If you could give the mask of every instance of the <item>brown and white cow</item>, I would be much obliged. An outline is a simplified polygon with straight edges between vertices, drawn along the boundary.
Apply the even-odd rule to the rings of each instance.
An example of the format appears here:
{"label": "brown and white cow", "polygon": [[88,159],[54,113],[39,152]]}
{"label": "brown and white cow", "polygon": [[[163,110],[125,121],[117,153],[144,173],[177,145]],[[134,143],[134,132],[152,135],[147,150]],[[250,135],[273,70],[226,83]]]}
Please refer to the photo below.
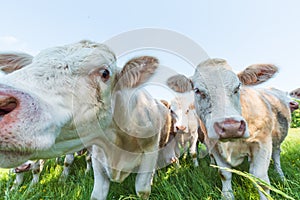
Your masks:
{"label": "brown and white cow", "polygon": [[29,160],[24,163],[21,165],[13,169],[12,168],[12,172],[16,174],[16,177],[11,188],[11,190],[15,190],[16,189],[23,183],[24,177],[24,173],[30,171],[31,171],[32,175],[32,179],[30,185],[31,186],[36,184],[39,182],[40,174],[43,169],[45,161],[46,160],[40,159],[39,160],[33,161]]}
{"label": "brown and white cow", "polygon": [[[120,72],[115,65],[115,55],[105,45],[88,41],[83,41],[73,44],[47,49],[39,53],[26,67],[4,76],[0,81],[0,167],[15,167],[28,160],[42,158],[53,158],[64,154],[76,152],[84,147],[92,146],[92,161],[94,172],[94,187],[91,197],[93,199],[105,199],[108,193],[110,181],[122,182],[131,172],[137,172],[136,181],[136,193],[143,198],[148,198],[151,190],[151,181],[153,172],[155,168],[160,137],[161,133],[164,129],[165,116],[168,111],[161,103],[155,100],[144,90],[136,88],[145,82],[155,71],[158,65],[158,60],[152,57],[141,57],[130,60]],[[2,53],[0,60],[2,66],[18,65],[20,54],[6,58]]]}
{"label": "brown and white cow", "polygon": [[[195,106],[198,115],[203,122],[206,134],[205,141],[218,166],[230,168],[238,165],[242,163],[245,157],[248,157],[250,161],[250,173],[259,178],[269,183],[268,173],[268,169],[272,153],[272,140],[278,140],[279,145],[286,136],[279,136],[275,139],[272,135],[281,134],[287,130],[290,118],[290,113],[289,106],[286,100],[282,100],[276,92],[261,90],[248,86],[256,85],[265,81],[272,77],[278,70],[276,66],[269,64],[259,64],[250,66],[236,75],[224,59],[208,59],[198,65],[193,76],[189,79],[182,75],[171,77],[168,81],[168,85],[174,90],[178,92],[182,92],[194,90],[195,94]],[[230,172],[220,169],[222,184],[222,192],[225,199],[234,199],[231,182],[232,175]],[[259,191],[261,199],[266,199],[265,195]],[[270,192],[266,187],[265,192]]]}

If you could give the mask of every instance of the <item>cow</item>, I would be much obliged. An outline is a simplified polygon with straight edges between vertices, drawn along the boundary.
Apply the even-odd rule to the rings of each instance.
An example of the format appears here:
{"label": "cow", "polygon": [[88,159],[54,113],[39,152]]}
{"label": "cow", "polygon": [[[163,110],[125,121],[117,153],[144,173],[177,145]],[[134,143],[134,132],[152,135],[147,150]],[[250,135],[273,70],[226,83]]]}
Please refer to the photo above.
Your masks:
{"label": "cow", "polygon": [[[172,164],[174,163],[179,164],[179,158],[180,152],[178,148],[177,134],[176,132],[175,125],[178,119],[178,117],[175,112],[171,109],[171,106],[169,102],[165,100],[160,100],[166,107],[169,111],[169,113],[167,117],[168,118],[166,126],[166,131],[168,131],[167,141],[166,139],[161,139],[160,146],[160,151],[157,168],[161,168],[167,165]],[[160,137],[163,138],[165,137]]]}
{"label": "cow", "polygon": [[259,90],[262,95],[262,98],[265,98],[267,103],[268,103],[272,110],[272,118],[274,122],[274,127],[272,131],[272,158],[274,162],[274,167],[277,172],[282,180],[284,181],[285,177],[283,172],[281,168],[280,157],[281,147],[280,147],[282,143],[287,136],[291,121],[291,114],[296,108],[297,110],[299,106],[297,102],[293,101],[290,97],[287,92],[279,90],[275,88],[261,88]]}
{"label": "cow", "polygon": [[[30,171],[32,174],[32,179],[30,185],[31,187],[39,182],[39,178],[44,166],[44,163],[47,161],[44,159],[40,159],[38,160],[33,161],[31,160],[27,161],[21,165],[11,170],[12,172],[16,174],[16,177],[14,182],[11,188],[11,190],[13,190],[17,188],[23,183],[24,173]],[[71,166],[73,163],[75,158],[75,154],[80,156],[86,153],[85,157],[86,163],[85,175],[86,174],[91,170],[91,156],[90,152],[85,149],[82,149],[84,150],[75,153],[65,155],[65,157],[63,163],[63,169],[60,177],[60,181],[65,181],[69,175]],[[55,159],[58,161],[59,157]]]}
{"label": "cow", "polygon": [[[176,75],[168,79],[167,84],[170,88],[177,92],[184,92],[193,90],[195,95],[194,101],[197,114],[203,123],[203,128],[205,132],[205,141],[209,151],[213,156],[218,166],[220,166],[220,172],[222,184],[222,194],[225,199],[234,199],[231,182],[232,173],[223,169],[237,166],[242,163],[246,156],[250,162],[250,173],[270,184],[268,174],[268,170],[272,152],[272,146],[273,134],[282,134],[281,131],[287,131],[290,118],[290,113],[289,106],[286,100],[282,100],[278,95],[251,87],[251,85],[257,85],[268,80],[278,72],[278,68],[274,65],[270,64],[258,64],[252,65],[236,75],[225,59],[207,59],[198,65],[193,76],[188,78],[183,75]],[[259,190],[260,199],[267,199],[267,197]],[[277,138],[279,145],[285,136]],[[269,193],[268,188],[264,187],[265,192]],[[281,107],[276,108],[277,104]]]}
{"label": "cow", "polygon": [[[175,128],[177,133],[176,137],[177,141],[184,149],[184,155],[186,156],[187,150],[192,158],[194,166],[200,166],[197,159],[198,145],[198,128],[200,123],[197,115],[196,114],[194,105],[193,101],[194,97],[192,92],[186,92],[188,93],[179,94],[173,99],[171,101],[171,108],[179,118],[175,124]],[[179,147],[177,144],[175,152],[179,152]]]}
{"label": "cow", "polygon": [[[143,56],[132,59],[126,63],[122,70],[116,66],[116,56],[106,45],[85,40],[81,42],[45,49],[31,59],[29,63],[20,63],[28,66],[4,76],[0,81],[0,167],[5,168],[15,167],[29,160],[51,158],[66,154],[75,152],[85,147],[92,147],[92,162],[94,173],[94,187],[90,199],[106,199],[109,189],[110,181],[121,182],[132,172],[137,172],[135,187],[137,195],[145,200],[150,196],[152,176],[155,168],[158,155],[159,141],[163,131],[168,110],[163,104],[156,100],[140,86],[148,80],[155,72],[159,63],[155,57]],[[22,58],[27,61],[31,56],[19,54],[12,55],[7,59],[4,54],[0,54],[1,66],[17,66]]]}
{"label": "cow", "polygon": [[11,188],[11,190],[15,190],[16,189],[23,183],[24,177],[24,173],[30,171],[32,172],[32,179],[30,185],[31,186],[37,184],[39,181],[40,174],[43,169],[45,161],[46,160],[40,159],[35,161],[29,160],[27,161],[21,165],[13,169],[12,168],[12,172],[16,174],[16,177]]}
{"label": "cow", "polygon": [[[30,185],[34,185],[39,182],[40,173],[43,169],[44,164],[46,160],[40,159],[35,161],[29,160],[21,165],[15,168],[11,169],[12,172],[16,174],[16,178],[11,189],[12,191],[18,187],[23,183],[24,172],[32,171],[32,179]],[[1,58],[5,58],[7,60],[0,59],[0,65],[4,63],[4,66],[0,66],[0,77],[13,72],[22,68],[31,63],[33,57],[27,54],[22,53],[18,52],[13,52],[9,53],[3,53]],[[70,169],[70,165],[74,162],[74,154],[72,153],[66,155],[64,161],[64,165],[63,170],[61,176],[61,181],[67,178],[69,174]],[[91,169],[91,156],[90,152],[84,149],[76,153],[79,155],[81,155],[87,152],[86,159],[86,168],[85,173],[88,173]],[[6,63],[8,62],[13,62],[8,65]]]}

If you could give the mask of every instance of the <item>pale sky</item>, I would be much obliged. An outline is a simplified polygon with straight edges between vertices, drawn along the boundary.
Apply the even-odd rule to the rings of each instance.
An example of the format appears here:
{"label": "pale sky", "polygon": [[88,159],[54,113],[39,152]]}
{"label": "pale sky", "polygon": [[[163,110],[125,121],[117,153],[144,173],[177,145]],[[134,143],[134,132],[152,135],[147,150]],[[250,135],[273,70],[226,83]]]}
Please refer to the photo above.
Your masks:
{"label": "pale sky", "polygon": [[135,0],[120,1],[114,0],[86,0],[82,1],[68,0],[29,0],[23,1],[12,0],[0,2],[0,51],[15,50],[35,54],[44,48],[76,42],[83,39],[87,39],[100,42],[105,41],[118,34],[137,29],[146,28],[155,28],[172,30],[188,37],[200,45],[205,51],[209,57],[217,57],[226,59],[236,72],[251,64],[258,63],[274,63],[280,68],[280,73],[265,85],[288,91],[300,87],[300,70],[298,62],[300,55],[300,1],[258,0],[245,1],[231,0],[213,0],[209,1],[199,0],[186,1],[172,0],[153,0],[149,1]]}

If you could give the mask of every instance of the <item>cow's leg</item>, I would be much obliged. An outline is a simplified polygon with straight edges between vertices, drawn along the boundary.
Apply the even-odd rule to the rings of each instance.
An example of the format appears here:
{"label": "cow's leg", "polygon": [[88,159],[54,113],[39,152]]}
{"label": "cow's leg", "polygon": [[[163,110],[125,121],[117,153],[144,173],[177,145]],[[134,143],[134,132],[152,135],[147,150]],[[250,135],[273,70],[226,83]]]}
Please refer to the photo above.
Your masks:
{"label": "cow's leg", "polygon": [[31,185],[34,185],[38,183],[39,181],[40,174],[43,168],[44,162],[44,160],[39,160],[35,162],[33,166],[32,171],[33,178],[31,182]]}
{"label": "cow's leg", "polygon": [[154,150],[152,153],[145,153],[142,158],[138,173],[136,177],[135,187],[137,195],[141,198],[144,199],[148,199],[150,195],[151,191],[151,186],[154,173],[157,162],[156,163],[158,156],[158,152]]}
{"label": "cow's leg", "polygon": [[99,157],[103,155],[100,153],[100,149],[96,146],[93,146],[92,155],[92,165],[94,173],[94,185],[93,190],[91,196],[91,200],[105,200],[107,196],[109,191],[110,181],[104,171],[103,167],[99,158]]}
{"label": "cow's leg", "polygon": [[178,163],[179,161],[177,157],[176,158],[175,149],[176,141],[174,140],[170,141],[169,141],[166,146],[165,146],[161,149],[160,158],[157,164],[158,169],[159,168],[164,167],[167,165],[174,163]]}
{"label": "cow's leg", "polygon": [[[220,169],[219,172],[221,178],[222,186],[222,199],[229,200],[233,200],[234,198],[231,181],[232,179],[232,173],[222,169]],[[215,148],[217,147],[214,147],[211,152],[214,159],[216,163],[219,167],[231,168],[231,166],[225,162],[217,150]]]}
{"label": "cow's leg", "polygon": [[86,161],[86,167],[85,174],[89,173],[91,171],[92,165],[92,160],[90,151],[88,151],[86,155],[86,159],[85,157]]}
{"label": "cow's leg", "polygon": [[273,147],[272,156],[272,158],[274,162],[274,167],[277,172],[279,175],[282,181],[284,181],[285,177],[283,172],[281,168],[280,157],[280,155],[281,151],[280,146],[275,146],[277,147]]}
{"label": "cow's leg", "polygon": [[[270,181],[268,175],[268,170],[270,162],[271,156],[272,143],[271,142],[267,142],[265,143],[256,143],[252,148],[252,157],[250,165],[250,170],[249,170],[251,174],[260,179],[261,179],[270,185]],[[267,198],[263,193],[259,191],[260,197],[261,200],[266,200]],[[270,193],[269,189],[266,188],[262,186],[265,191],[265,192]]]}
{"label": "cow's leg", "polygon": [[62,173],[60,178],[61,180],[65,180],[68,176],[70,172],[70,167],[74,161],[74,154],[67,154],[65,157],[64,161],[64,165]]}
{"label": "cow's leg", "polygon": [[198,167],[199,165],[197,158],[198,146],[198,134],[196,129],[196,132],[192,133],[190,139],[190,146],[189,151],[191,158],[192,156],[193,162],[195,167]]}
{"label": "cow's leg", "polygon": [[176,140],[175,145],[174,150],[175,148],[175,154],[177,157],[178,159],[181,155],[180,147],[181,143],[181,135],[177,134],[175,137],[175,142]]}
{"label": "cow's leg", "polygon": [[14,190],[22,184],[24,179],[24,172],[20,172],[22,173],[16,173],[16,178],[14,182],[12,188],[11,186],[11,190]]}

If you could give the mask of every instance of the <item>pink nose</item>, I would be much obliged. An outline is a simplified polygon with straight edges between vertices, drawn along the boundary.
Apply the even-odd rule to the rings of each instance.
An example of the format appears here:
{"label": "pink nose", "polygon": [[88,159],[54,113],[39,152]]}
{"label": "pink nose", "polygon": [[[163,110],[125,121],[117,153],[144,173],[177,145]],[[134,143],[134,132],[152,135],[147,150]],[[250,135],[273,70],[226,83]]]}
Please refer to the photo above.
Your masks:
{"label": "pink nose", "polygon": [[178,126],[176,126],[177,131],[184,131],[186,128],[186,126],[182,125]]}
{"label": "pink nose", "polygon": [[221,122],[215,122],[214,124],[214,128],[217,134],[219,135],[220,139],[240,138],[244,135],[246,128],[246,124],[244,120],[237,120],[230,118],[228,118]]}
{"label": "pink nose", "polygon": [[292,112],[297,109],[299,108],[299,104],[295,101],[291,101],[290,100],[289,105],[291,112]]}
{"label": "pink nose", "polygon": [[11,112],[17,107],[18,103],[17,99],[9,95],[0,95],[0,117],[2,117],[7,114]]}

